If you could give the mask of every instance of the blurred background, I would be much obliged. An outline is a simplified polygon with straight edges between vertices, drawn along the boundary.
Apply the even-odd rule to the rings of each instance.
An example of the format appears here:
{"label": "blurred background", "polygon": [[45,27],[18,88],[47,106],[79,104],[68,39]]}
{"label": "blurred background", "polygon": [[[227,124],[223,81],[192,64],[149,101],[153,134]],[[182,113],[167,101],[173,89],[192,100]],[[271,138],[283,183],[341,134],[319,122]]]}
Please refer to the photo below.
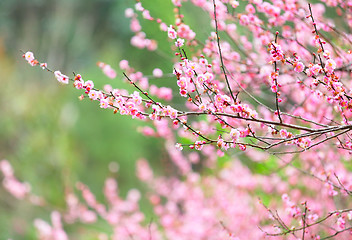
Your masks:
{"label": "blurred background", "polygon": [[[88,185],[99,200],[103,201],[102,187],[107,176],[116,176],[123,197],[130,188],[143,189],[143,185],[135,179],[135,161],[140,158],[146,158],[154,168],[161,171],[160,162],[166,154],[160,140],[142,136],[136,130],[142,123],[99,108],[98,104],[87,100],[79,101],[78,96],[82,93],[71,86],[61,86],[51,74],[37,67],[33,68],[22,57],[22,51],[32,51],[38,60],[48,63],[49,68],[60,71],[72,77],[73,72],[82,74],[85,80],[93,79],[98,88],[102,88],[106,83],[119,88],[129,87],[122,81],[122,73],[118,71],[118,77],[114,80],[105,77],[96,65],[97,61],[102,61],[117,69],[119,61],[123,59],[129,60],[131,66],[147,75],[151,75],[153,69],[157,67],[168,73],[172,70],[170,43],[167,39],[166,34],[159,31],[159,26],[139,18],[148,38],[157,39],[160,48],[155,52],[132,48],[129,43],[132,33],[129,29],[130,20],[124,17],[125,8],[133,7],[134,1],[125,0],[0,0],[0,80],[2,92],[0,96],[0,159],[7,159],[13,166],[18,180],[28,182],[34,194],[41,196],[47,200],[46,209],[34,207],[27,202],[15,199],[0,186],[0,239],[36,239],[36,232],[33,225],[33,219],[40,218],[49,221],[52,208],[65,209],[64,194],[65,188],[74,188],[74,183],[80,181]],[[152,15],[161,18],[168,24],[172,24],[173,15],[171,1],[154,0],[144,3]],[[85,231],[78,224],[67,229],[72,239],[90,239]],[[170,85],[171,78],[156,80],[152,83],[158,85]],[[121,170],[114,174],[108,170],[111,163]],[[143,210],[148,214],[147,204]]]}

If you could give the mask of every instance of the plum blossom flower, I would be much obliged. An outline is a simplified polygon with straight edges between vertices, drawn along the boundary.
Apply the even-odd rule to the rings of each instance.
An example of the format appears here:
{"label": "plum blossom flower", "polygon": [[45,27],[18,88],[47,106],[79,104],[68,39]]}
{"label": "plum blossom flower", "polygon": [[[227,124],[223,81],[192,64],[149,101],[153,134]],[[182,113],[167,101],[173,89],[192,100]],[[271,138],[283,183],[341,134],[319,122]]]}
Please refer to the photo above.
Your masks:
{"label": "plum blossom flower", "polygon": [[98,91],[94,90],[91,90],[88,94],[89,98],[93,100],[97,100],[98,98]]}
{"label": "plum blossom flower", "polygon": [[143,5],[139,2],[135,4],[135,9],[138,11],[142,11],[145,9],[141,6]]}
{"label": "plum blossom flower", "polygon": [[199,108],[200,111],[204,111],[208,108],[207,107],[206,103],[201,103],[198,108]]}
{"label": "plum blossom flower", "polygon": [[172,39],[176,39],[177,35],[177,33],[173,28],[171,24],[168,28],[168,37]]}
{"label": "plum blossom flower", "polygon": [[240,136],[240,131],[239,131],[236,129],[232,129],[230,133],[230,136],[234,142],[238,140]]}
{"label": "plum blossom flower", "polygon": [[110,107],[109,106],[109,101],[106,99],[100,99],[100,107],[105,109],[106,108]]}
{"label": "plum blossom flower", "polygon": [[279,132],[281,137],[283,138],[287,138],[288,137],[288,133],[286,129],[281,129]]}
{"label": "plum blossom flower", "polygon": [[338,227],[340,230],[345,229],[346,225],[346,223],[343,217],[339,217],[337,220],[337,223],[336,223]]}
{"label": "plum blossom flower", "polygon": [[304,68],[304,64],[302,62],[299,62],[295,63],[294,71],[297,72],[303,72]]}
{"label": "plum blossom flower", "polygon": [[245,151],[246,149],[246,145],[242,144],[238,144],[238,146],[241,151]]}
{"label": "plum blossom flower", "polygon": [[203,149],[204,143],[203,141],[196,141],[194,144],[195,149],[200,151],[201,150]]}
{"label": "plum blossom flower", "polygon": [[178,38],[175,43],[176,47],[182,47],[184,44],[185,40],[181,38]]}
{"label": "plum blossom flower", "polygon": [[233,8],[237,8],[239,6],[239,2],[235,0],[230,0],[229,2]]}
{"label": "plum blossom flower", "polygon": [[125,17],[128,18],[132,18],[134,15],[134,10],[131,8],[127,8],[125,11]]}
{"label": "plum blossom flower", "polygon": [[182,145],[180,143],[176,143],[175,146],[177,150],[182,151],[183,149]]}
{"label": "plum blossom flower", "polygon": [[273,41],[270,45],[270,52],[272,56],[272,59],[275,61],[281,61],[285,59],[285,56],[282,49],[281,45],[278,44],[274,42]]}
{"label": "plum blossom flower", "polygon": [[23,56],[31,66],[35,66],[38,65],[39,62],[34,58],[34,54],[32,52],[28,51],[29,52],[26,52]]}
{"label": "plum blossom flower", "polygon": [[153,71],[153,76],[157,78],[159,78],[163,76],[163,73],[161,69],[157,68],[156,67]]}
{"label": "plum blossom flower", "polygon": [[63,74],[59,71],[55,71],[54,74],[54,75],[59,82],[66,84],[68,84],[69,80],[69,77]]}
{"label": "plum blossom flower", "polygon": [[84,87],[84,83],[83,79],[79,79],[81,80],[76,80],[74,83],[74,87],[77,89],[82,89]]}
{"label": "plum blossom flower", "polygon": [[142,14],[143,18],[144,18],[148,20],[153,20],[153,19],[150,15],[150,14],[149,10],[144,10]]}
{"label": "plum blossom flower", "polygon": [[129,68],[129,62],[126,60],[121,60],[119,64],[119,67],[123,70],[128,70]]}
{"label": "plum blossom flower", "polygon": [[84,83],[84,87],[85,87],[87,91],[89,91],[94,88],[94,84],[93,81],[89,80]]}
{"label": "plum blossom flower", "polygon": [[111,67],[111,66],[102,62],[98,62],[98,66],[102,69],[103,73],[108,77],[112,79],[116,78],[116,71],[112,68]]}
{"label": "plum blossom flower", "polygon": [[182,0],[172,0],[172,3],[177,7],[181,7],[182,6],[181,1]]}
{"label": "plum blossom flower", "polygon": [[314,64],[316,65],[313,65],[306,70],[307,75],[310,76],[314,76],[318,75],[321,70],[321,68],[318,64]]}
{"label": "plum blossom flower", "polygon": [[336,67],[336,62],[332,59],[328,59],[325,64],[325,70],[329,73],[331,74],[334,70]]}
{"label": "plum blossom flower", "polygon": [[26,183],[23,183],[18,180],[17,179],[14,174],[13,168],[12,167],[8,160],[1,160],[0,163],[0,171],[4,176],[3,182],[2,182],[5,189],[15,197],[18,199],[22,199],[26,197],[30,192],[30,185]]}
{"label": "plum blossom flower", "polygon": [[43,70],[47,68],[47,63],[40,63],[40,66]]}
{"label": "plum blossom flower", "polygon": [[30,62],[35,59],[34,56],[35,55],[31,52],[29,51],[25,53],[24,56],[27,61]]}

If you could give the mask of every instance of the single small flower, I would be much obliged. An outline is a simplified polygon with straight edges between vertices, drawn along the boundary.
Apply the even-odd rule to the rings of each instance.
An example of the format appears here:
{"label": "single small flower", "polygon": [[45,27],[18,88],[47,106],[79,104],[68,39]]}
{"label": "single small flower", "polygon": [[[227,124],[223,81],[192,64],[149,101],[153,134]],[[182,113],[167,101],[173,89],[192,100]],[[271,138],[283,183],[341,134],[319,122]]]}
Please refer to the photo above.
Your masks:
{"label": "single small flower", "polygon": [[186,40],[179,38],[178,38],[175,43],[176,47],[182,47],[184,45],[184,41]]}
{"label": "single small flower", "polygon": [[116,71],[109,65],[102,62],[98,62],[97,64],[102,70],[104,74],[108,77],[112,79],[116,78]]}
{"label": "single small flower", "polygon": [[176,39],[177,35],[177,33],[173,28],[171,24],[169,28],[168,26],[168,37],[172,39]]}
{"label": "single small flower", "polygon": [[337,220],[337,225],[340,230],[345,229],[346,225],[346,223],[343,217],[339,217]]}
{"label": "single small flower", "polygon": [[93,100],[97,100],[98,98],[98,91],[94,90],[91,90],[88,94],[89,98]]}
{"label": "single small flower", "polygon": [[245,151],[246,149],[246,145],[242,144],[238,144],[240,150]]}
{"label": "single small flower", "polygon": [[31,52],[29,51],[25,53],[24,56],[27,61],[30,62],[35,59],[34,56],[35,55]]}
{"label": "single small flower", "polygon": [[127,8],[125,11],[125,17],[128,18],[132,18],[134,15],[134,10],[131,8]]}
{"label": "single small flower", "polygon": [[187,86],[187,79],[185,77],[181,77],[177,82],[177,85],[182,89],[186,88]]}
{"label": "single small flower", "polygon": [[161,78],[163,75],[163,73],[161,69],[157,68],[156,67],[153,71],[153,76],[157,78]]}
{"label": "single small flower", "polygon": [[288,137],[288,133],[286,129],[281,129],[280,132],[279,131],[281,137],[283,138],[287,138]]}
{"label": "single small flower", "polygon": [[69,77],[63,74],[59,71],[55,71],[54,74],[54,75],[59,82],[66,84],[68,84],[69,80]]}
{"label": "single small flower", "polygon": [[205,103],[201,103],[198,108],[199,108],[200,111],[205,111],[207,109],[207,105]]}
{"label": "single small flower", "polygon": [[175,146],[177,150],[182,151],[183,149],[182,145],[180,143],[176,143]]}
{"label": "single small flower", "polygon": [[109,106],[109,101],[106,99],[100,99],[100,107],[103,108],[108,108]]}
{"label": "single small flower", "polygon": [[304,64],[302,62],[298,62],[293,66],[295,66],[294,71],[299,72],[303,72],[304,70]]}
{"label": "single small flower", "polygon": [[240,137],[240,132],[236,129],[232,129],[230,133],[230,137],[231,137],[233,141],[237,141]]}
{"label": "single small flower", "polygon": [[44,71],[47,67],[47,63],[41,63],[40,66]]}
{"label": "single small flower", "polygon": [[334,70],[336,67],[336,62],[332,59],[328,59],[326,62],[325,66],[325,70],[331,74]]}

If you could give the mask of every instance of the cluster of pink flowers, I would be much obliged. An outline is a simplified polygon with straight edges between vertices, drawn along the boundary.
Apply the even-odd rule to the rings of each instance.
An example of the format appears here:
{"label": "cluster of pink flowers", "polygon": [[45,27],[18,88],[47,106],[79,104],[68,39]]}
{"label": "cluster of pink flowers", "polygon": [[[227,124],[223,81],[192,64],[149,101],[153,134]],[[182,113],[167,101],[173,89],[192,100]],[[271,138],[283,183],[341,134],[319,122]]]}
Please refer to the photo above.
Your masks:
{"label": "cluster of pink flowers", "polygon": [[[351,43],[351,36],[347,30],[352,25],[351,1],[322,1],[329,6],[339,6],[346,11],[340,15],[347,20],[340,30],[331,23],[335,20],[324,17],[326,6],[320,3],[312,5],[305,1],[283,0],[264,1],[260,0],[243,1],[223,0],[190,0],[192,4],[209,15],[210,26],[214,28],[206,40],[201,41],[195,31],[188,25],[181,11],[186,0],[171,0],[175,7],[175,23],[169,24],[153,16],[138,0],[134,10],[130,7],[125,13],[131,20],[131,29],[135,34],[131,40],[131,44],[139,48],[158,49],[155,41],[147,39],[137,18],[138,13],[147,21],[156,21],[174,53],[174,66],[164,72],[174,74],[172,88],[160,87],[150,84],[147,76],[133,69],[127,60],[122,60],[119,65],[124,74],[123,79],[136,89],[133,93],[107,85],[102,90],[97,88],[91,80],[85,82],[79,73],[72,78],[74,88],[85,91],[80,97],[100,102],[100,107],[148,122],[152,125],[140,130],[144,135],[162,138],[170,160],[177,170],[174,177],[156,177],[144,159],[137,164],[137,176],[146,183],[150,191],[148,198],[159,221],[148,224],[143,223],[145,217],[138,207],[140,193],[134,189],[130,191],[124,201],[117,193],[117,183],[112,179],[107,180],[104,192],[109,206],[99,203],[85,185],[77,184],[85,202],[81,204],[71,192],[67,199],[68,212],[65,218],[68,224],[78,220],[87,223],[95,222],[98,215],[114,228],[112,239],[164,239],[216,239],[229,237],[233,239],[259,239],[264,238],[295,239],[300,235],[312,239],[331,238],[338,235],[340,239],[350,239],[352,206],[349,200],[352,195],[352,173],[347,167],[352,147],[350,134],[352,113],[351,50],[346,50]],[[30,51],[23,55],[32,66],[40,66],[49,71],[47,65],[36,60]],[[115,78],[117,74],[111,66],[101,62],[97,64],[109,78]],[[54,74],[59,82],[69,83],[70,78],[56,70]],[[153,77],[160,78],[164,73],[160,68],[154,68]],[[184,104],[173,102],[173,96],[183,96]],[[108,236],[103,234],[101,240]]]}
{"label": "cluster of pink flowers", "polygon": [[102,62],[98,62],[98,65],[102,70],[105,75],[112,79],[116,78],[116,71],[112,68],[111,67],[111,66]]}
{"label": "cluster of pink flowers", "polygon": [[40,240],[67,240],[69,239],[66,233],[63,228],[61,219],[61,215],[58,211],[53,211],[51,215],[52,226],[45,221],[41,219],[35,219],[34,224],[38,232],[38,236]]}
{"label": "cluster of pink flowers", "polygon": [[27,183],[23,183],[21,182],[15,177],[14,172],[11,165],[10,164],[7,160],[1,160],[0,163],[0,170],[2,173],[4,177],[3,182],[2,182],[5,189],[11,193],[14,196],[19,199],[22,199],[29,195],[30,189],[30,185]]}

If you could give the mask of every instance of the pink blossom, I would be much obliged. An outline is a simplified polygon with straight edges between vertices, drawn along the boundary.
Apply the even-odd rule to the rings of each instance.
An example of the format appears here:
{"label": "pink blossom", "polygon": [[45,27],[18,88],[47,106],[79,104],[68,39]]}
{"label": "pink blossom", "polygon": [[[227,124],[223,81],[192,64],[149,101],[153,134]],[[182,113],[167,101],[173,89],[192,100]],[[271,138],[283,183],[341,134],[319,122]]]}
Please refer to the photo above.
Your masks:
{"label": "pink blossom", "polygon": [[160,30],[164,31],[165,33],[168,29],[168,28],[166,24],[162,22],[161,24],[160,22]]}
{"label": "pink blossom", "polygon": [[335,70],[336,66],[336,62],[332,59],[328,59],[325,64],[325,67],[326,71],[330,73],[330,74]]}
{"label": "pink blossom", "polygon": [[168,37],[172,39],[176,39],[177,38],[177,34],[175,30],[173,28],[171,24],[168,28]]}
{"label": "pink blossom", "polygon": [[172,90],[171,88],[161,87],[158,91],[157,96],[162,99],[169,101],[173,100],[172,99]]}
{"label": "pink blossom", "polygon": [[40,67],[43,69],[47,69],[47,63],[40,63]]}
{"label": "pink blossom", "polygon": [[89,98],[93,100],[97,100],[99,96],[98,91],[94,90],[91,90],[88,94]]}
{"label": "pink blossom", "polygon": [[67,84],[69,83],[69,77],[63,74],[59,71],[55,71],[54,74],[54,75],[58,81],[62,83]]}
{"label": "pink blossom", "polygon": [[255,7],[254,9],[253,5],[249,4],[245,6],[247,7],[245,9],[247,10],[245,11],[251,14],[254,14],[255,12]]}
{"label": "pink blossom", "polygon": [[240,24],[243,25],[248,25],[250,21],[249,17],[247,15],[243,14],[240,16]]}
{"label": "pink blossom", "polygon": [[142,14],[144,16],[142,17],[148,20],[153,20],[153,19],[150,15],[150,14],[149,10],[144,10]]}
{"label": "pink blossom", "polygon": [[148,163],[145,159],[141,159],[137,161],[137,175],[140,180],[145,181],[149,181],[153,179],[153,172],[150,167]]}
{"label": "pink blossom", "polygon": [[246,145],[242,144],[238,144],[238,146],[241,151],[245,151],[246,149]]}
{"label": "pink blossom", "polygon": [[25,58],[29,63],[35,59],[34,56],[35,55],[31,52],[29,51],[25,53],[24,56]]}
{"label": "pink blossom", "polygon": [[[77,89],[86,89],[79,99],[87,96],[92,100],[99,100],[100,108],[108,108],[129,118],[144,120],[153,125],[137,128],[146,137],[158,137],[166,159],[161,162],[166,170],[154,175],[146,159],[138,160],[136,174],[145,185],[146,195],[142,197],[149,200],[157,219],[150,223],[140,209],[141,193],[135,189],[128,191],[127,197],[120,193],[114,168],[104,187],[105,205],[82,183],[76,184],[82,196],[76,197],[70,188],[65,189],[68,212],[63,211],[65,223],[105,221],[112,230],[110,234],[91,232],[98,239],[157,239],[265,239],[278,232],[277,239],[291,238],[283,233],[290,228],[299,237],[305,228],[307,237],[314,239],[335,237],[349,240],[346,221],[351,218],[347,205],[352,176],[347,166],[352,154],[352,144],[349,135],[352,112],[350,73],[352,52],[346,49],[351,38],[345,26],[337,26],[335,17],[329,19],[323,14],[327,6],[336,6],[336,16],[347,23],[352,23],[348,10],[352,5],[350,1],[324,0],[322,4],[307,6],[306,1],[284,0],[266,1],[260,0],[242,1],[239,9],[239,1],[231,0],[216,1],[206,0],[190,0],[191,4],[208,15],[208,25],[214,32],[202,33],[202,29],[196,29],[203,37],[195,39],[196,33],[189,25],[189,11],[177,8],[187,0],[174,0],[173,25],[168,26],[160,19],[154,19],[138,0],[135,9],[126,9],[125,14],[129,19],[132,32],[131,44],[139,49],[156,50],[158,46],[156,40],[147,38],[150,34],[141,31],[140,16],[155,24],[173,40],[168,71],[172,69],[174,76],[163,81],[156,79],[164,76],[161,70],[152,65],[153,76],[150,80],[141,72],[130,67],[127,60],[122,60],[119,65],[126,75],[123,82],[132,83],[127,90],[106,85],[100,90],[90,81],[84,81],[80,74],[74,75],[73,86]],[[33,201],[29,185],[17,180],[9,163],[0,162],[4,189],[18,198]],[[55,211],[52,215],[52,224],[36,219],[37,236],[44,240],[66,238],[59,213]],[[22,56],[33,66],[43,67],[48,74],[52,71],[43,63],[39,63],[30,51]],[[107,64],[99,62],[99,66],[108,77],[115,78],[117,73]],[[68,77],[57,71],[53,74],[61,82],[69,82]],[[258,188],[265,204],[257,201]],[[180,153],[184,146],[190,148]],[[339,37],[337,42],[331,36]]]}
{"label": "pink blossom", "polygon": [[130,25],[130,27],[131,31],[135,32],[139,32],[143,29],[142,28],[137,18],[132,18]]}
{"label": "pink blossom", "polygon": [[93,81],[89,80],[84,83],[84,87],[85,87],[87,91],[89,91],[94,88],[94,84]]}
{"label": "pink blossom", "polygon": [[178,38],[175,43],[176,47],[182,47],[184,44],[185,40],[181,38]]}
{"label": "pink blossom", "polygon": [[281,129],[280,132],[280,136],[283,138],[287,138],[288,137],[288,133],[286,129]]}
{"label": "pink blossom", "polygon": [[3,174],[4,176],[3,185],[5,189],[15,197],[19,199],[22,199],[29,195],[30,191],[30,186],[29,184],[18,181],[14,174],[12,167],[8,161],[6,160],[1,160],[0,163],[0,170]]}
{"label": "pink blossom", "polygon": [[176,143],[175,146],[176,149],[180,151],[184,149],[183,148],[181,144],[180,143]]}
{"label": "pink blossom", "polygon": [[100,107],[103,108],[108,108],[109,106],[109,101],[106,99],[100,99]]}
{"label": "pink blossom", "polygon": [[313,65],[307,69],[307,75],[310,76],[314,76],[318,75],[321,70],[321,68],[318,64],[314,64],[316,65]]}
{"label": "pink blossom", "polygon": [[98,65],[102,70],[105,75],[112,79],[116,78],[116,74],[115,70],[111,68],[111,66],[102,62],[98,62]]}
{"label": "pink blossom", "polygon": [[275,93],[279,92],[278,91],[278,88],[276,84],[273,84],[271,87],[271,91]]}
{"label": "pink blossom", "polygon": [[135,5],[135,9],[138,11],[143,11],[144,9],[142,6],[141,2],[137,2]]}
{"label": "pink blossom", "polygon": [[132,18],[134,15],[134,10],[131,8],[127,8],[125,11],[125,17],[130,18]]}
{"label": "pink blossom", "polygon": [[203,141],[196,141],[194,144],[196,150],[202,150],[203,149],[204,143]]}
{"label": "pink blossom", "polygon": [[175,6],[180,7],[182,6],[181,1],[182,0],[172,0],[172,2]]}
{"label": "pink blossom", "polygon": [[303,72],[304,70],[304,64],[302,62],[299,62],[295,63],[294,71],[299,72]]}
{"label": "pink blossom", "polygon": [[157,68],[156,67],[153,71],[153,76],[157,78],[161,78],[163,75],[163,73],[161,69]]}
{"label": "pink blossom", "polygon": [[187,86],[187,79],[185,77],[181,77],[177,82],[177,85],[182,89],[186,88]]}
{"label": "pink blossom", "polygon": [[231,5],[233,8],[237,8],[239,6],[239,2],[235,0],[230,0]]}
{"label": "pink blossom", "polygon": [[238,140],[240,136],[240,132],[236,129],[232,129],[230,133],[230,136],[234,142],[238,141]]}
{"label": "pink blossom", "polygon": [[153,128],[146,126],[144,127],[143,127],[141,132],[142,132],[143,135],[148,136],[154,136],[155,134],[155,132]]}
{"label": "pink blossom", "polygon": [[337,223],[336,223],[338,227],[340,230],[345,229],[346,225],[346,223],[343,217],[339,217],[337,220]]}
{"label": "pink blossom", "polygon": [[198,108],[199,108],[200,111],[205,111],[207,109],[207,105],[205,103],[201,103]]}

